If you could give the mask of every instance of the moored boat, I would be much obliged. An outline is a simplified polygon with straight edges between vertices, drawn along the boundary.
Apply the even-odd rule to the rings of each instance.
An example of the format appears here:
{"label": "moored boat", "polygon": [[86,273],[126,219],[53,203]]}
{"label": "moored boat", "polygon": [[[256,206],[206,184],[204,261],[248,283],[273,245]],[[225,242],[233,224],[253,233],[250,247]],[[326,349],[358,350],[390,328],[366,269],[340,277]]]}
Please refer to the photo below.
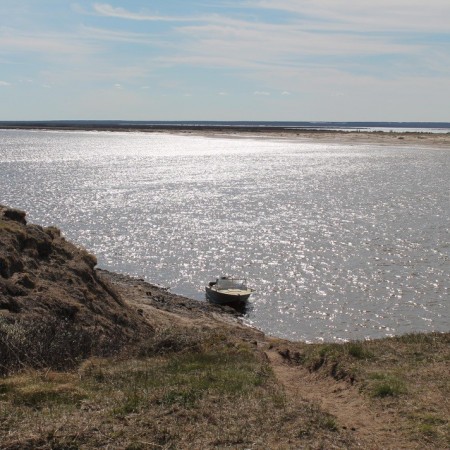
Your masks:
{"label": "moored boat", "polygon": [[248,288],[245,279],[242,279],[230,277],[222,277],[210,282],[205,288],[207,297],[209,301],[216,304],[233,306],[234,307],[240,307],[244,306],[254,289]]}

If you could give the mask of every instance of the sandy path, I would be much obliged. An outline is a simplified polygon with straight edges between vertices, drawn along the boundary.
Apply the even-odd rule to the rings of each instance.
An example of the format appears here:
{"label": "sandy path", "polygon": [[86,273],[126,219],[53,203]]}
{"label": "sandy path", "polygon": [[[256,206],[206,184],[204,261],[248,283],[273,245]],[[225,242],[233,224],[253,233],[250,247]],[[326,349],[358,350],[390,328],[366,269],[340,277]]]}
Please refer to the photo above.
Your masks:
{"label": "sandy path", "polygon": [[317,405],[324,411],[335,417],[338,424],[343,429],[351,432],[358,448],[371,449],[412,449],[411,442],[404,439],[401,424],[395,414],[391,411],[378,408],[369,402],[364,396],[359,393],[358,388],[344,381],[336,381],[332,377],[310,372],[301,366],[293,366],[287,365],[277,351],[273,349],[266,352],[278,381],[284,386],[287,395],[290,400],[296,402],[307,401]]}

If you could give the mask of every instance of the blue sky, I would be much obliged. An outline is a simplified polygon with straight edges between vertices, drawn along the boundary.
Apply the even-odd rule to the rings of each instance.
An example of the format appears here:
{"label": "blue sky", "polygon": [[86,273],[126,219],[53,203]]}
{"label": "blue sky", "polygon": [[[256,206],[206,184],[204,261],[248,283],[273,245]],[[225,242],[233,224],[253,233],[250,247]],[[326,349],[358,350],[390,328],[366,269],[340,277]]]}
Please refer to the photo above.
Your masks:
{"label": "blue sky", "polygon": [[450,0],[226,0],[220,1],[156,0],[77,0],[0,0],[0,120],[99,119],[162,120],[337,120],[450,121]]}

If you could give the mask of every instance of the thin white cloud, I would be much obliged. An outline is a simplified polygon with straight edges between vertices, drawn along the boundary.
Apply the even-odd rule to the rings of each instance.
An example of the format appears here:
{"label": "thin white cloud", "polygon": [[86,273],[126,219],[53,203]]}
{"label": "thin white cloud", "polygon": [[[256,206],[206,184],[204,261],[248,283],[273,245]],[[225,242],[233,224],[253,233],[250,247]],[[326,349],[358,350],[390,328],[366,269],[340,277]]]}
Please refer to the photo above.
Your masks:
{"label": "thin white cloud", "polygon": [[403,30],[416,31],[427,31],[434,32],[441,31],[448,32],[448,17],[450,17],[450,2],[446,0],[429,0],[426,4],[421,0],[380,0],[376,1],[361,0],[357,1],[349,0],[250,0],[243,3],[243,6],[284,11],[296,15],[311,26],[315,26],[321,29],[339,29],[365,32],[372,31],[383,31],[390,30],[398,32]]}
{"label": "thin white cloud", "polygon": [[[302,92],[303,80],[313,81],[314,77],[325,73],[329,74],[328,84],[338,83],[341,78],[346,80],[363,79],[369,75],[372,80],[399,79],[410,73],[428,73],[435,77],[449,72],[447,49],[415,34],[410,26],[406,33],[389,22],[371,27],[359,18],[365,15],[361,3],[367,5],[367,1],[360,1],[355,9],[354,3],[346,0],[335,0],[343,9],[338,11],[331,0],[279,1],[249,1],[245,6],[262,4],[285,11],[292,9],[292,14],[286,15],[285,23],[276,23],[269,17],[259,16],[260,20],[237,20],[231,17],[215,16],[209,21],[176,25],[173,30],[183,36],[175,52],[155,58],[160,64],[181,65],[219,69],[230,69],[239,76],[256,81],[270,90],[294,92]],[[340,19],[333,18],[338,12]],[[439,48],[444,55],[438,56]],[[371,3],[370,10],[376,7]],[[399,1],[393,0],[398,7]],[[419,2],[413,2],[416,7]],[[301,5],[305,6],[304,12]]]}
{"label": "thin white cloud", "polygon": [[161,36],[151,34],[130,32],[128,31],[118,31],[93,27],[81,26],[79,35],[86,39],[106,41],[117,42],[123,42],[140,44],[156,46],[160,46],[164,45]]}
{"label": "thin white cloud", "polygon": [[43,53],[50,56],[59,55],[78,55],[92,53],[93,49],[88,45],[80,42],[78,36],[59,33],[35,33],[9,28],[4,28],[0,30],[0,53],[28,52],[37,53]]}
{"label": "thin white cloud", "polygon": [[[450,73],[450,60],[447,37],[450,0],[428,0],[425,7],[422,0],[358,0],[244,0],[240,2],[216,2],[197,16],[186,16],[154,13],[151,8],[131,10],[130,2],[93,0],[94,4],[74,5],[72,12],[86,14],[88,26],[80,24],[79,17],[57,33],[57,23],[38,32],[39,21],[32,27],[17,29],[0,27],[0,56],[11,64],[26,60],[36,63],[36,70],[29,74],[35,77],[35,86],[90,83],[107,85],[117,98],[122,94],[138,91],[142,97],[151,85],[164,91],[173,83],[180,98],[192,88],[197,99],[204,86],[189,86],[183,73],[184,66],[194,70],[212,69],[219,76],[200,79],[219,96],[229,95],[223,88],[235,80],[252,95],[274,99],[283,96],[285,105],[295,104],[286,97],[310,92],[330,98],[342,95],[350,99],[353,87],[360,94],[393,86],[401,88],[401,81],[411,76],[410,86],[426,86],[425,79],[434,87],[434,80],[439,78],[441,87],[447,86]],[[52,58],[51,73],[44,76],[38,58],[45,64]],[[442,34],[433,43],[433,33],[444,31],[447,35]],[[155,2],[139,2],[151,6]],[[8,86],[6,81],[0,82],[0,86]],[[234,95],[226,102],[239,98]],[[216,9],[225,3],[227,8]],[[221,14],[208,14],[211,10]],[[109,17],[122,20],[105,20]]]}
{"label": "thin white cloud", "polygon": [[[374,55],[379,56],[394,55],[398,58],[411,57],[425,52],[425,46],[401,44],[394,42],[385,36],[355,36],[344,33],[316,33],[305,31],[298,25],[280,25],[257,23],[250,23],[246,26],[231,24],[222,26],[216,23],[191,26],[181,26],[176,29],[185,37],[177,48],[177,52],[156,58],[157,62],[163,64],[239,70],[246,70],[249,77],[254,77],[258,74],[277,71],[295,75],[298,69],[330,67],[340,67],[341,71],[353,72],[356,67],[359,71],[362,65],[355,65],[353,57],[367,58]],[[280,85],[274,86],[271,82],[270,89],[280,89]],[[390,66],[389,71],[396,69]]]}
{"label": "thin white cloud", "polygon": [[50,81],[54,85],[68,84],[72,80],[76,80],[77,83],[94,84],[102,83],[107,86],[113,87],[117,90],[121,90],[114,86],[117,84],[123,86],[135,86],[137,89],[143,83],[147,83],[153,67],[149,68],[146,64],[132,65],[118,64],[117,61],[107,61],[100,59],[97,60],[87,60],[78,66],[76,71],[72,70],[72,66],[62,67],[53,70],[52,76],[46,76],[45,79]]}
{"label": "thin white cloud", "polygon": [[[233,55],[216,56],[206,48],[204,51],[197,49],[194,54],[187,56],[183,55],[165,56],[155,58],[155,62],[164,66],[184,65],[201,67],[216,68],[246,69],[257,70],[262,70],[271,66],[262,62],[256,62],[242,58],[233,57]],[[195,50],[187,48],[184,53],[189,53]]]}
{"label": "thin white cloud", "polygon": [[0,81],[0,86],[10,86],[11,84],[7,82],[3,81]]}
{"label": "thin white cloud", "polygon": [[93,7],[96,12],[102,15],[110,17],[132,20],[143,21],[159,21],[174,22],[181,21],[198,20],[198,19],[178,17],[167,16],[163,16],[150,14],[143,12],[136,13],[128,11],[126,9],[119,7],[114,7],[108,4],[94,3]]}
{"label": "thin white cloud", "polygon": [[330,55],[334,56],[338,55],[397,54],[412,53],[420,49],[420,45],[410,45],[395,43],[387,36],[357,36],[347,33],[320,33],[305,31],[300,25],[279,25],[255,23],[248,23],[247,26],[237,28],[227,25],[210,24],[179,27],[178,31],[191,38],[190,46],[203,52],[208,50],[216,55],[223,55],[227,54],[231,57],[269,62],[273,58],[279,61],[287,55]]}
{"label": "thin white cloud", "polygon": [[236,26],[244,26],[252,22],[248,22],[244,20],[235,19],[231,17],[218,14],[213,14],[197,16],[167,16],[150,14],[143,11],[139,12],[133,12],[120,7],[114,7],[108,4],[95,3],[93,6],[94,10],[99,14],[104,16],[132,20],[139,21],[174,22],[184,22],[211,23],[226,24]]}

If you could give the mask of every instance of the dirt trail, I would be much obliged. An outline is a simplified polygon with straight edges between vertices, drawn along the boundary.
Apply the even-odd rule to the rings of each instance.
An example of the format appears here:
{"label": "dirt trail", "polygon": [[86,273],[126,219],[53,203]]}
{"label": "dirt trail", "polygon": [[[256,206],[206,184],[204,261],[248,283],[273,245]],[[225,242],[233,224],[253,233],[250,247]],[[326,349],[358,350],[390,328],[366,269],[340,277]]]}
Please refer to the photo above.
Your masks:
{"label": "dirt trail", "polygon": [[332,377],[310,372],[304,367],[287,365],[276,350],[272,349],[266,352],[278,381],[284,386],[287,395],[292,401],[301,402],[306,400],[317,405],[324,411],[334,416],[339,427],[352,433],[353,437],[359,448],[370,449],[412,449],[411,442],[404,439],[401,425],[393,412],[369,405],[368,401],[359,392],[358,388],[345,381],[336,381]]}

